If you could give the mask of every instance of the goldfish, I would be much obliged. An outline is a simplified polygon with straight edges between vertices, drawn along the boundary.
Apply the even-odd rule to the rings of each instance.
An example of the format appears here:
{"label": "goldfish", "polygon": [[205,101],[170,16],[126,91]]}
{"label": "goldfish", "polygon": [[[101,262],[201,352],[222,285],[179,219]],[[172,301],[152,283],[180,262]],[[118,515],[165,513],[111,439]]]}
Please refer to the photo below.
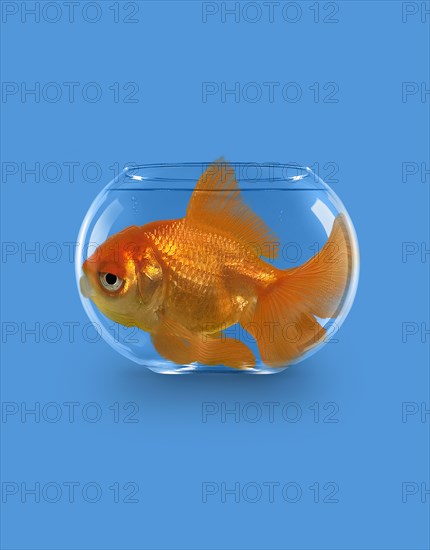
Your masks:
{"label": "goldfish", "polygon": [[351,277],[352,256],[350,239],[345,217],[341,213],[335,218],[328,240],[318,253],[298,267],[279,269],[269,262],[279,254],[279,242],[267,225],[244,201],[232,166],[220,159],[210,165],[200,177],[192,194],[183,218],[151,222],[141,226],[131,226],[111,236],[83,263],[80,284],[82,294],[91,299],[105,316],[127,327],[134,326],[149,333],[155,350],[167,360],[184,365],[197,362],[206,365],[221,365],[238,369],[250,369],[256,366],[256,356],[243,341],[226,336],[225,329],[238,323],[257,343],[262,363],[273,368],[286,366],[325,339],[326,331],[318,320],[336,317],[342,307]]}

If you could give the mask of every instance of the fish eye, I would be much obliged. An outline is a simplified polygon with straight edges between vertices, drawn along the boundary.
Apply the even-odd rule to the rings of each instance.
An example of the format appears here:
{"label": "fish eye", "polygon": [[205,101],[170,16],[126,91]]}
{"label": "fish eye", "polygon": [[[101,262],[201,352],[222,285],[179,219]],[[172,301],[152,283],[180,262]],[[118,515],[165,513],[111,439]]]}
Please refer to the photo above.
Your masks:
{"label": "fish eye", "polygon": [[118,290],[122,287],[124,281],[116,275],[111,273],[100,273],[99,275],[100,281],[103,287],[110,292],[114,292]]}

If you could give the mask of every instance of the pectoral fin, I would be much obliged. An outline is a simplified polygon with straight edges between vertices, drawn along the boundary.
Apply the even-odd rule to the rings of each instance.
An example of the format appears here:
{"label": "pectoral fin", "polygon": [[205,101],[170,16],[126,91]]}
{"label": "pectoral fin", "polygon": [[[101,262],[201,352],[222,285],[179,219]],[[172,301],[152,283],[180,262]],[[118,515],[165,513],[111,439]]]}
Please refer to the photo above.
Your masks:
{"label": "pectoral fin", "polygon": [[137,275],[138,287],[142,303],[146,304],[160,302],[161,298],[160,294],[162,289],[163,272],[161,266],[156,257],[152,249],[148,249],[139,266]]}

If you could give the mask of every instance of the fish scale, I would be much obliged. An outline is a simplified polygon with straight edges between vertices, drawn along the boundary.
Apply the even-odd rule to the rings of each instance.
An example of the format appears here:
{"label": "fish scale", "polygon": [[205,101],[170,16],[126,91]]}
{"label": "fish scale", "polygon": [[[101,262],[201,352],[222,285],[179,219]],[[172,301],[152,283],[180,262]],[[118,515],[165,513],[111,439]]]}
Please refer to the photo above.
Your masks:
{"label": "fish scale", "polygon": [[259,260],[255,254],[252,261],[244,264],[243,258],[250,255],[250,249],[243,244],[228,237],[213,232],[207,228],[201,227],[195,227],[182,221],[170,223],[158,228],[157,233],[151,231],[148,235],[161,255],[162,259],[168,267],[181,278],[188,279],[201,285],[210,285],[215,277],[217,281],[229,271],[239,268],[241,274],[259,278],[264,278],[274,271],[268,264]]}
{"label": "fish scale", "polygon": [[[199,326],[211,324],[222,325],[234,316],[234,322],[245,301],[229,291],[229,271],[240,263],[241,254],[243,257],[244,245],[225,236],[213,232],[204,227],[197,227],[179,220],[155,226],[147,235],[158,252],[166,279],[167,294],[163,308],[175,317],[180,315],[187,326],[194,325],[197,317]],[[174,252],[170,245],[175,242]]]}

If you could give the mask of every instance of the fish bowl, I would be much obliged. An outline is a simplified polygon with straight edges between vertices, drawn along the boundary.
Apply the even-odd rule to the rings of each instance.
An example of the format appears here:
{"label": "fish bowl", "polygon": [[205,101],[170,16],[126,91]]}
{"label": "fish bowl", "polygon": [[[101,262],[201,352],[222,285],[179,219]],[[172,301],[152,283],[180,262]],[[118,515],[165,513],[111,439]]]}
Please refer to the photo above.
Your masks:
{"label": "fish bowl", "polygon": [[138,364],[162,374],[212,373],[273,374],[308,358],[326,344],[344,321],[353,303],[358,282],[359,262],[358,246],[354,227],[342,202],[323,180],[308,167],[277,163],[230,163],[221,159],[212,163],[150,164],[128,166],[102,190],[91,205],[80,228],[75,264],[76,280],[83,307],[103,339],[119,353]]}

